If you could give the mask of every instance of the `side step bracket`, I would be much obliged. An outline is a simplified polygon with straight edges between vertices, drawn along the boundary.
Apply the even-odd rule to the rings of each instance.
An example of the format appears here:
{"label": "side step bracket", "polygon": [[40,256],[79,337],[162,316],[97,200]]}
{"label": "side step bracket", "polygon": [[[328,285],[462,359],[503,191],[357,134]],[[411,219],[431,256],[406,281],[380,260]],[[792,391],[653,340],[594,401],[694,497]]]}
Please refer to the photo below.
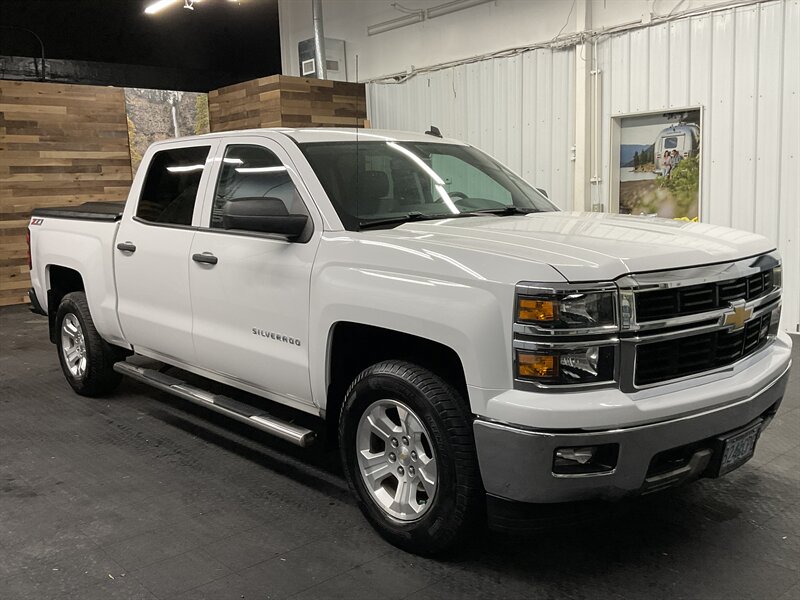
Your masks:
{"label": "side step bracket", "polygon": [[182,380],[152,369],[137,366],[127,362],[119,362],[114,365],[114,370],[126,376],[219,413],[301,447],[308,447],[314,442],[315,433],[311,430],[286,421],[280,420],[257,408],[222,395],[214,394],[189,384]]}

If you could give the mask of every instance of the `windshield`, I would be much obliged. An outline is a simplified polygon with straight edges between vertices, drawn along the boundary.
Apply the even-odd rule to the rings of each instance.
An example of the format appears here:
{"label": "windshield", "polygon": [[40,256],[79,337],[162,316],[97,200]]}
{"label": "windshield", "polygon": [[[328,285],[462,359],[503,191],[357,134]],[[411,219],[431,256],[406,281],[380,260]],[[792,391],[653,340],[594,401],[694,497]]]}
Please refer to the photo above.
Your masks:
{"label": "windshield", "polygon": [[557,209],[545,196],[495,160],[472,147],[444,143],[379,141],[349,142],[320,142],[300,144],[301,149],[311,165],[347,229],[356,230],[371,223],[390,221],[402,222],[410,219],[462,216],[481,211],[494,211],[508,213],[553,211]]}

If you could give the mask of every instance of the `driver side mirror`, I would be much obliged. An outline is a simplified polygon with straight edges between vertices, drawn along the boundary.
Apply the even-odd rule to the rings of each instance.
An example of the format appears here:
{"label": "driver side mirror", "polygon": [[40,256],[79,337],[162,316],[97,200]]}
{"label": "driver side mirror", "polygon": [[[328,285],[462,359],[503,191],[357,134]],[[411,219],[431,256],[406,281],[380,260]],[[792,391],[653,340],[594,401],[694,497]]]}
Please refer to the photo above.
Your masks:
{"label": "driver side mirror", "polygon": [[222,209],[222,218],[223,228],[255,232],[285,235],[291,241],[295,241],[304,231],[308,222],[308,216],[301,214],[289,214],[285,205],[280,199],[271,197],[250,197],[241,198],[226,202]]}

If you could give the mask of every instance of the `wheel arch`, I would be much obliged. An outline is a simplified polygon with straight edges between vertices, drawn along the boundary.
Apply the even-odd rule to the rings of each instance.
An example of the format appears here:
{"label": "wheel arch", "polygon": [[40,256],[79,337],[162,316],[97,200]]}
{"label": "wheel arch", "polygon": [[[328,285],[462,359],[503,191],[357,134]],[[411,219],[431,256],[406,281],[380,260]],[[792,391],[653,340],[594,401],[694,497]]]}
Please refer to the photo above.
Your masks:
{"label": "wheel arch", "polygon": [[326,356],[326,398],[325,417],[331,431],[335,430],[348,387],[361,371],[374,364],[389,359],[405,360],[425,368],[442,378],[456,389],[470,412],[468,391],[464,366],[460,356],[454,349],[442,343],[405,332],[353,321],[340,321],[333,324],[329,332]]}
{"label": "wheel arch", "polygon": [[57,334],[55,326],[56,316],[60,304],[63,297],[69,293],[78,291],[85,292],[86,290],[83,276],[78,270],[60,265],[51,264],[46,267],[47,273],[47,299],[50,342],[55,343]]}

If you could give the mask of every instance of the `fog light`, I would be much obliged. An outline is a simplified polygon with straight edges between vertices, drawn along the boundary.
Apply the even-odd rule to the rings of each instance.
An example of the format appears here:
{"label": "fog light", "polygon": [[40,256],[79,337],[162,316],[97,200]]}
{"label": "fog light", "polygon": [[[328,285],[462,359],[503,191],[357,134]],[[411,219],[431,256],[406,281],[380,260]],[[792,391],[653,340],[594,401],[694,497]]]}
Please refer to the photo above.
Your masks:
{"label": "fog light", "polygon": [[569,464],[569,462],[576,462],[582,465],[586,464],[594,457],[597,447],[587,447],[583,448],[564,448],[556,451],[556,461],[565,464]]}
{"label": "fog light", "polygon": [[556,449],[554,453],[553,466],[553,473],[559,475],[599,474],[612,471],[616,468],[619,451],[619,444],[605,444],[594,446],[566,447]]}

